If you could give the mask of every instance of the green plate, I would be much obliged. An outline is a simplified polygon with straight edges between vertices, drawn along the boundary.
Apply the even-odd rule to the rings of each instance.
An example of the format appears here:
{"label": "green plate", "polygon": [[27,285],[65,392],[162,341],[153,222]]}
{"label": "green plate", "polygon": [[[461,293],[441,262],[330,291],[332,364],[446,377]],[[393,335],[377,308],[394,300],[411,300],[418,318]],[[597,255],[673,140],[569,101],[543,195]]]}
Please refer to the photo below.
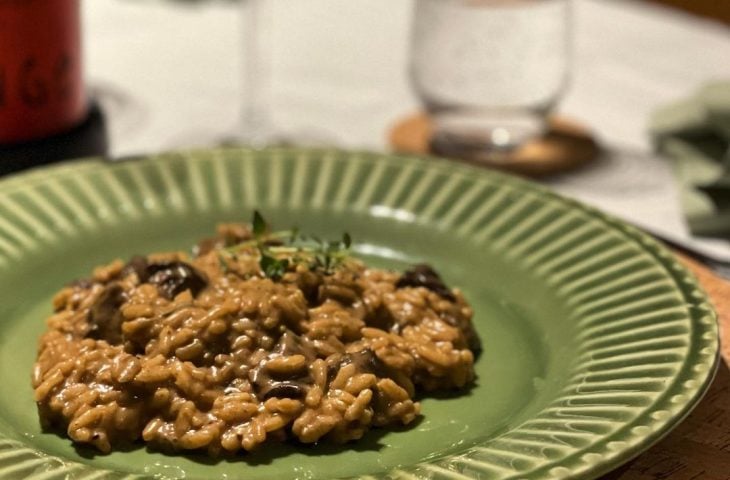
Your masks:
{"label": "green plate", "polygon": [[[0,180],[0,478],[7,479],[57,480],[113,478],[204,479],[321,479],[337,477],[463,479],[589,479],[613,469],[658,440],[690,411],[710,382],[717,361],[718,335],[715,314],[693,277],[653,240],[620,222],[527,182],[504,175],[430,159],[320,150],[255,150],[236,149],[173,154],[113,164],[84,160]],[[431,262],[452,286],[460,286],[474,307],[476,327],[486,348],[476,364],[478,383],[464,395],[429,397],[422,402],[423,418],[412,427],[399,431],[373,431],[361,441],[345,447],[280,445],[232,459],[212,460],[201,455],[169,456],[139,448],[103,455],[73,447],[69,439],[40,430],[30,383],[36,340],[50,311],[51,295],[69,280],[86,275],[95,265],[141,252],[188,247],[222,221],[248,220],[255,207],[281,228],[295,224],[323,236],[351,232],[359,255],[378,266],[400,268],[411,262]]]}

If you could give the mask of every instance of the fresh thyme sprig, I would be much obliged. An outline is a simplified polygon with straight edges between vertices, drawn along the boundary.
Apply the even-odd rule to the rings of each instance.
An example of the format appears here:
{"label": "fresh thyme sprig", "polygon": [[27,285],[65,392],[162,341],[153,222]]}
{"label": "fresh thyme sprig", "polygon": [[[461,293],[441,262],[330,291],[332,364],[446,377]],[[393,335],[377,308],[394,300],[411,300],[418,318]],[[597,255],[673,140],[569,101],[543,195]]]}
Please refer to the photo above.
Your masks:
{"label": "fresh thyme sprig", "polygon": [[314,236],[302,235],[297,228],[291,230],[272,232],[268,223],[259,211],[254,211],[251,227],[254,238],[226,248],[221,251],[226,255],[233,256],[247,249],[255,248],[259,256],[259,266],[265,276],[274,280],[280,279],[292,265],[305,264],[311,270],[317,270],[327,275],[331,274],[346,261],[349,256],[352,243],[351,235],[344,233],[341,240],[326,241]]}

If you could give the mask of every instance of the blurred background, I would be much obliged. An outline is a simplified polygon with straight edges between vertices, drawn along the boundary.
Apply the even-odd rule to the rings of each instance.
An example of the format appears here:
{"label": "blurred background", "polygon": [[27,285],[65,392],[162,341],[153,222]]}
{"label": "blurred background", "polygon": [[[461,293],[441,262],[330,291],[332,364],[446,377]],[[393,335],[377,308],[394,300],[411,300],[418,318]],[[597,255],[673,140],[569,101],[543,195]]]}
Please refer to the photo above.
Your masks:
{"label": "blurred background", "polygon": [[[376,150],[403,149],[392,141],[393,129],[422,109],[408,74],[414,7],[412,0],[362,0],[345,2],[336,0],[173,1],[97,0],[83,4],[87,83],[106,114],[110,155],[116,157],[171,149],[231,143],[322,144]],[[664,235],[690,242],[721,256],[728,256],[725,227],[714,239],[692,237],[687,209],[711,210],[715,205],[691,183],[697,179],[677,177],[677,162],[659,148],[664,132],[652,132],[658,111],[695,96],[708,85],[730,79],[730,2],[723,0],[575,0],[570,24],[571,60],[566,87],[553,112],[574,122],[600,146],[600,155],[577,170],[554,173],[541,179],[554,187]],[[669,133],[688,122],[683,112],[678,120],[669,119]],[[721,173],[705,174],[706,183],[712,183]]]}
{"label": "blurred background", "polygon": [[[241,3],[220,0],[190,1],[97,0],[83,3],[88,82],[108,104],[111,154],[124,155],[206,142],[234,132],[241,117],[246,25]],[[299,117],[309,115],[305,122],[315,126],[331,122],[333,104],[346,103],[340,110],[352,112],[346,125],[323,133],[347,147],[387,148],[387,127],[419,107],[406,75],[413,1],[362,0],[346,2],[335,0],[305,0],[296,2],[262,1],[271,10],[264,26],[272,106],[277,122],[297,124]],[[730,77],[728,21],[730,6],[726,1],[577,0],[574,4],[574,64],[570,86],[557,109],[589,126],[604,143],[649,150],[647,127],[650,114],[658,107],[690,94],[708,81]]]}
{"label": "blurred background", "polygon": [[[114,159],[175,149],[231,145],[319,145],[369,150],[440,154],[532,176],[562,192],[607,210],[662,236],[722,258],[730,258],[730,183],[728,149],[730,134],[730,3],[726,0],[444,0],[44,0],[33,3],[76,4],[80,10],[84,92],[92,109],[86,123],[94,125],[91,148],[66,151],[39,138],[19,146],[29,163],[14,162],[17,144],[0,143],[0,168],[100,153]],[[505,116],[517,108],[535,117],[536,127],[523,136],[506,128],[485,128],[489,138],[480,138],[469,114],[477,112],[477,122],[486,122],[483,112]],[[463,130],[462,137],[435,142],[448,129]],[[3,16],[21,4],[3,0]],[[72,143],[76,130],[59,141],[63,146]],[[0,87],[11,78],[0,70]]]}

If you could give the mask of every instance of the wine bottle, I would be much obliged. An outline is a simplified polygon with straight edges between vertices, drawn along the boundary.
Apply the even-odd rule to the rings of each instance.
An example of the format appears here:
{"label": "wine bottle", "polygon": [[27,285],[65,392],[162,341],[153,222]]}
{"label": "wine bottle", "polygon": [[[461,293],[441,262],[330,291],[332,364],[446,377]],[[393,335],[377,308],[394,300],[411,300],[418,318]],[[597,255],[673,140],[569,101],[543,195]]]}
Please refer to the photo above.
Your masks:
{"label": "wine bottle", "polygon": [[0,0],[0,175],[68,158],[105,154],[107,145],[103,114],[89,98],[85,89],[82,58],[81,13],[81,0]]}

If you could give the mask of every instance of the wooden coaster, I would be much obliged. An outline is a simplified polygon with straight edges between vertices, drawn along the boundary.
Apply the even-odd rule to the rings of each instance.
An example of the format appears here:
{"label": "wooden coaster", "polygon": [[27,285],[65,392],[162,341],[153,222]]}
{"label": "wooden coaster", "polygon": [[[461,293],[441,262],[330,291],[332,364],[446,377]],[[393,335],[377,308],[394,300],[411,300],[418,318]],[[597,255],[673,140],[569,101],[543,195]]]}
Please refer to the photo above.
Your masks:
{"label": "wooden coaster", "polygon": [[[541,176],[559,173],[577,168],[597,158],[600,152],[600,148],[588,130],[574,122],[558,117],[552,117],[548,123],[548,132],[542,137],[528,143],[507,154],[498,163],[471,158],[454,158],[467,162],[500,169],[528,176]],[[396,152],[405,153],[432,154],[440,155],[430,149],[433,126],[428,116],[421,113],[406,118],[398,122],[389,132],[389,143]]]}

